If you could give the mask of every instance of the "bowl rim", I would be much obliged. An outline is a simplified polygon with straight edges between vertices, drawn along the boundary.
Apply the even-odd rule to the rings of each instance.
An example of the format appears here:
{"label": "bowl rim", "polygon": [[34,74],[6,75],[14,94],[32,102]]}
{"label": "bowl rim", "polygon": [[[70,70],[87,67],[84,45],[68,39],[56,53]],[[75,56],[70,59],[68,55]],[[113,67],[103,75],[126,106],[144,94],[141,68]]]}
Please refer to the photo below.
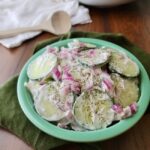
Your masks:
{"label": "bowl rim", "polygon": [[150,91],[149,93],[150,85],[150,81],[147,73],[145,69],[141,63],[132,53],[125,49],[113,43],[106,41],[97,39],[89,38],[71,38],[73,39],[68,39],[60,41],[54,43],[49,45],[50,46],[58,47],[66,45],[69,42],[75,39],[77,39],[83,42],[94,44],[101,46],[105,46],[113,48],[117,50],[118,51],[122,51],[126,53],[132,60],[136,62],[139,67],[140,71],[141,83],[140,85],[141,93],[138,103],[139,107],[138,110],[135,115],[131,117],[121,121],[114,125],[104,129],[102,129],[91,131],[85,131],[85,132],[69,130],[60,128],[43,119],[42,117],[38,115],[34,109],[33,102],[31,99],[31,96],[26,88],[25,89],[24,82],[28,80],[27,73],[27,68],[31,61],[40,55],[45,51],[45,47],[40,50],[31,57],[26,63],[22,69],[19,76],[17,86],[17,92],[18,100],[22,110],[28,119],[37,127],[41,130],[48,134],[53,136],[54,137],[64,140],[78,142],[91,142],[102,141],[117,136],[131,128],[134,125],[138,122],[143,115],[147,108],[149,103],[150,97]]}
{"label": "bowl rim", "polygon": [[102,1],[98,0],[100,1],[94,1],[96,0],[92,1],[88,0],[89,1],[83,0],[79,0],[80,3],[86,5],[96,7],[108,7],[121,5],[129,3],[136,1],[137,0],[122,0],[110,1],[112,2],[109,1],[105,1],[107,0]]}

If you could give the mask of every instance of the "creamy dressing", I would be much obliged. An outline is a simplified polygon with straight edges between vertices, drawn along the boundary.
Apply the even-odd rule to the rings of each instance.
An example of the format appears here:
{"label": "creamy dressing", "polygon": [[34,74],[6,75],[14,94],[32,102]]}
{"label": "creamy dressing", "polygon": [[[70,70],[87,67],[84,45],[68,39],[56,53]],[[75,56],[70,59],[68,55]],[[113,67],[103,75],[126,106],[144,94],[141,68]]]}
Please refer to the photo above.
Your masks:
{"label": "creamy dressing", "polygon": [[[137,111],[137,107],[135,99],[129,106],[123,107],[119,104],[115,103],[114,100],[120,96],[116,91],[117,87],[117,82],[119,82],[120,89],[126,91],[127,85],[131,85],[132,87],[136,87],[136,84],[127,81],[122,78],[116,82],[112,77],[112,73],[114,70],[120,74],[125,72],[127,76],[130,76],[130,68],[126,68],[130,61],[136,72],[134,75],[131,71],[131,76],[134,81],[134,76],[138,74],[138,67],[135,62],[134,62],[126,56],[126,54],[117,52],[110,48],[104,46],[100,47],[96,47],[96,45],[81,42],[78,40],[74,40],[69,43],[67,47],[55,47],[47,46],[45,52],[40,56],[32,62],[29,65],[27,72],[28,78],[29,76],[29,81],[24,84],[28,89],[32,95],[34,102],[35,108],[38,114],[43,118],[49,121],[56,123],[58,127],[79,131],[83,131],[94,130],[105,128],[109,125],[111,125],[113,121],[117,120],[121,120],[131,116]],[[131,90],[128,94],[132,96]],[[116,76],[120,77],[120,75],[116,73]],[[134,92],[139,93],[138,89]],[[116,62],[113,57],[117,58]],[[123,63],[123,67],[119,67],[122,65]],[[119,68],[114,68],[117,66]]]}

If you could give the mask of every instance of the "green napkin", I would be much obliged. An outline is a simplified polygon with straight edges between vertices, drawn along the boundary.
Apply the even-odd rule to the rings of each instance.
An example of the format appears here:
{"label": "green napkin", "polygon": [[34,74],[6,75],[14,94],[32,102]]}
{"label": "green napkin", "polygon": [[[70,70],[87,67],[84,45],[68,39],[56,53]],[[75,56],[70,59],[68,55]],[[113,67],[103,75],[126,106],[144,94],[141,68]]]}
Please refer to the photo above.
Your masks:
{"label": "green napkin", "polygon": [[[13,133],[37,150],[48,150],[65,144],[69,142],[67,142],[59,139],[57,139],[44,133],[34,126],[26,117],[22,111],[19,105],[17,97],[16,88],[17,82],[18,76],[14,77],[8,81],[4,85],[0,87],[0,126],[3,128],[7,129],[11,132]],[[125,48],[135,55],[142,63],[145,67],[150,77],[150,54],[148,54],[143,51],[139,48],[127,40],[123,35],[119,34],[98,33],[84,32],[72,32],[72,33],[53,39],[47,40],[36,46],[35,51],[36,52],[47,45],[60,40],[70,38],[82,37],[86,37],[100,39],[110,41],[119,45]],[[92,149],[98,149],[98,146],[94,146],[90,145]],[[82,145],[84,144],[80,144],[82,150],[83,149],[87,149]],[[90,148],[89,146],[88,144],[88,148]]]}

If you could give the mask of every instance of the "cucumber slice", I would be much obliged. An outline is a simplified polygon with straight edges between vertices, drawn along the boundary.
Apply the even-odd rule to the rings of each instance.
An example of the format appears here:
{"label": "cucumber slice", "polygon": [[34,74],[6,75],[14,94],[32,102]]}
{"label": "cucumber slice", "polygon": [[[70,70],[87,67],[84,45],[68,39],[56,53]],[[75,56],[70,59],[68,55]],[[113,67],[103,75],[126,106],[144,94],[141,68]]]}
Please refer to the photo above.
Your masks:
{"label": "cucumber slice", "polygon": [[100,71],[102,70],[98,69],[97,70],[98,73],[95,73],[93,69],[88,66],[83,65],[79,64],[76,65],[71,67],[70,72],[70,73],[75,81],[76,81],[80,84],[81,88],[81,92],[83,91],[87,91],[89,89],[93,88],[95,86],[99,86],[100,84],[101,79],[100,78],[100,73],[98,72],[102,72]]}
{"label": "cucumber slice", "polygon": [[96,48],[96,45],[88,43],[82,42],[78,40],[73,40],[72,42],[68,43],[68,47],[71,48]]}
{"label": "cucumber slice", "polygon": [[40,100],[35,102],[35,106],[36,110],[42,118],[43,118],[49,121],[57,121],[63,118],[64,116],[65,118],[66,112],[63,111],[59,109],[53,101],[49,101],[48,99],[41,98]]}
{"label": "cucumber slice", "polygon": [[139,95],[139,91],[138,82],[137,78],[122,78],[119,74],[113,73],[111,76],[111,77],[114,82],[115,89],[116,93],[115,94],[116,96],[114,98],[114,102],[117,104],[119,104],[124,107],[128,106],[137,101],[138,101]]}
{"label": "cucumber slice", "polygon": [[96,45],[88,43],[84,43],[85,45],[85,47],[90,48],[96,48]]}
{"label": "cucumber slice", "polygon": [[78,64],[70,67],[70,72],[74,79],[78,81],[83,80],[81,79],[86,77],[85,76],[89,75],[91,73],[91,69],[90,68],[86,66],[82,66],[81,64]]}
{"label": "cucumber slice", "polygon": [[55,55],[51,53],[45,53],[41,55],[34,60],[30,63],[27,69],[27,74],[30,79],[39,79],[44,77],[48,75],[55,66],[57,63],[57,59],[56,55]]}
{"label": "cucumber slice", "polygon": [[29,90],[33,97],[33,100],[37,99],[35,98],[38,97],[40,90],[40,88],[43,86],[41,86],[39,81],[35,80],[29,80],[29,81],[24,83],[24,86]]}
{"label": "cucumber slice", "polygon": [[82,62],[80,63],[85,64],[89,66],[102,65],[106,64],[108,61],[111,54],[110,52],[100,49],[90,49],[92,50],[88,50],[80,52],[80,56],[78,58],[79,62]]}
{"label": "cucumber slice", "polygon": [[127,77],[134,77],[138,76],[139,72],[139,68],[137,64],[124,54],[122,53],[116,52],[112,52],[112,54],[109,64],[109,68],[111,71],[119,73]]}
{"label": "cucumber slice", "polygon": [[73,107],[73,111],[74,117],[78,124],[87,129],[92,130],[103,128],[105,128],[109,125],[111,124],[114,119],[114,112],[111,108],[112,106],[112,102],[109,96],[105,93],[103,93],[98,90],[92,90],[94,91],[86,92],[82,93],[76,100]]}
{"label": "cucumber slice", "polygon": [[70,110],[67,108],[65,108],[65,102],[71,99],[73,100],[74,98],[72,93],[67,94],[69,95],[62,96],[59,91],[60,84],[56,82],[52,81],[54,82],[49,82],[49,84],[45,85],[41,88],[40,92],[36,100],[35,101],[35,108],[37,112],[38,112],[40,116],[49,121],[57,121],[61,119],[67,115],[67,112]]}

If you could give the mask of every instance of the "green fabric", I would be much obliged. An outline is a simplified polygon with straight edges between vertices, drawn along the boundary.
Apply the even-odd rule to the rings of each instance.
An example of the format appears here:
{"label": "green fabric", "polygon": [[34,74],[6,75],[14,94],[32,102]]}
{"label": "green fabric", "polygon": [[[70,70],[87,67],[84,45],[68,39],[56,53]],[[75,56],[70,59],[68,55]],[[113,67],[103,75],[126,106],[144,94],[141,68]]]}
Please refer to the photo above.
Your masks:
{"label": "green fabric", "polygon": [[[8,130],[16,135],[37,150],[46,150],[54,148],[62,145],[68,142],[64,141],[63,141],[50,136],[44,133],[34,126],[26,117],[22,111],[18,103],[16,88],[18,76],[14,77],[8,81],[4,85],[0,87],[0,126]],[[35,51],[36,52],[47,45],[52,43],[56,41],[68,38],[85,37],[107,40],[117,44],[125,48],[134,54],[142,63],[145,67],[150,77],[150,54],[148,54],[143,51],[139,48],[130,42],[123,36],[120,34],[114,34],[83,32],[73,32],[69,34],[68,35],[59,37],[54,39],[47,40],[36,46]],[[80,144],[82,149],[86,147],[83,144]],[[98,149],[100,148],[96,145],[94,149]]]}
{"label": "green fabric", "polygon": [[15,77],[9,81],[3,86],[0,89],[0,126],[7,129],[22,139],[27,143],[33,147],[38,150],[46,150],[51,149],[57,146],[59,146],[65,143],[64,141],[49,136],[41,131],[32,124],[26,117],[22,111],[20,107],[17,99],[17,95],[16,91],[17,81],[18,77]]}

